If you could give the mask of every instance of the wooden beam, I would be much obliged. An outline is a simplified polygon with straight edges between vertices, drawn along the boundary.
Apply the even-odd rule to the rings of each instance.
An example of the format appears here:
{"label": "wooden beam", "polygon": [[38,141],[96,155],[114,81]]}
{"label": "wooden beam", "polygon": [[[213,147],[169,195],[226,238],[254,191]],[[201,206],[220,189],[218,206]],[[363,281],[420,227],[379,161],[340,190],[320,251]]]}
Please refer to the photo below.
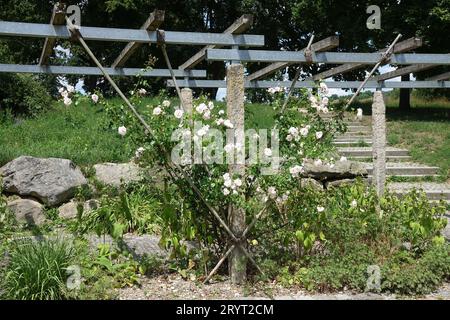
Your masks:
{"label": "wooden beam", "polygon": [[[240,34],[246,31],[250,28],[253,23],[253,15],[248,14],[244,14],[239,18],[222,33],[229,34]],[[191,69],[205,59],[207,49],[220,48],[217,46],[209,45],[211,46],[206,46],[199,51],[181,65],[180,64],[179,69],[183,70],[187,69]]]}
{"label": "wooden beam", "polygon": [[450,79],[450,71],[448,72],[434,76],[428,78],[425,80],[434,81],[441,81]]}
{"label": "wooden beam", "polygon": [[379,75],[372,78],[371,80],[380,81],[395,78],[400,76],[425,70],[435,67],[436,67],[436,65],[428,64],[419,64],[415,65],[412,65],[396,69],[396,70],[382,74]]}
{"label": "wooden beam", "polygon": [[[64,3],[60,2],[54,6],[51,19],[50,24],[55,25],[65,25],[65,18],[66,14],[65,10],[66,6]],[[55,38],[46,38],[44,44],[39,61],[39,65],[48,65],[50,56],[52,55],[56,40]]]}
{"label": "wooden beam", "polygon": [[[257,80],[274,73],[279,70],[285,68],[293,63],[279,62],[275,62],[247,76],[246,80],[250,81]],[[327,38],[320,41],[316,42],[311,45],[311,50],[317,52],[325,51],[337,47],[339,44],[339,36],[332,36]],[[307,48],[305,48],[300,51],[303,51]]]}
{"label": "wooden beam", "polygon": [[[116,59],[112,65],[112,68],[116,68],[123,67],[126,62],[131,56],[143,43],[131,42],[126,45],[126,46],[119,55]],[[146,22],[142,25],[141,30],[154,31],[159,28],[159,26],[164,22],[165,11],[161,10],[154,10],[150,15]]]}
{"label": "wooden beam", "polygon": [[[322,72],[306,79],[307,80],[314,80],[314,81],[328,78],[334,75],[345,73],[357,69],[364,67],[367,64],[345,64],[338,66],[329,70]],[[413,37],[406,40],[402,41],[398,43],[394,46],[393,53],[400,53],[412,50],[422,46],[423,42],[422,38]],[[383,53],[387,49],[383,49],[376,52]]]}

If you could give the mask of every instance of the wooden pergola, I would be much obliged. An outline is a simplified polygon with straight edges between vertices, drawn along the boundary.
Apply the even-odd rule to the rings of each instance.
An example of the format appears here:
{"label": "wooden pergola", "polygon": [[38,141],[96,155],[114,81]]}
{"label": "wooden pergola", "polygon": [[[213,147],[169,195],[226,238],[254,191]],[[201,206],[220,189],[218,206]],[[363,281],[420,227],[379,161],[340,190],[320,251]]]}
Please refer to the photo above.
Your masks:
{"label": "wooden pergola", "polygon": [[[378,192],[382,194],[385,181],[386,158],[385,153],[386,141],[385,130],[384,103],[380,91],[384,88],[450,88],[450,76],[449,72],[421,81],[403,81],[399,82],[387,81],[397,76],[411,73],[441,65],[450,65],[450,54],[423,54],[405,53],[421,46],[423,41],[419,38],[412,38],[398,43],[399,35],[387,49],[372,53],[342,52],[329,52],[340,44],[338,37],[333,36],[313,43],[312,39],[307,47],[299,51],[249,50],[249,47],[264,46],[264,36],[242,34],[250,28],[253,18],[249,15],[245,15],[236,20],[224,33],[210,33],[167,31],[159,29],[164,19],[164,12],[155,10],[140,29],[125,29],[76,26],[67,18],[64,6],[56,6],[49,24],[42,24],[0,21],[0,36],[46,38],[38,65],[16,65],[0,64],[0,72],[62,74],[79,74],[102,75],[108,80],[142,125],[146,133],[154,138],[153,130],[136,110],[114,81],[110,76],[135,76],[139,74],[149,77],[162,77],[171,78],[167,86],[175,86],[185,112],[192,112],[192,92],[189,88],[212,88],[227,87],[227,114],[237,130],[244,130],[244,88],[265,88],[279,86],[290,88],[289,95],[294,88],[313,88],[318,84],[314,81],[371,65],[375,66],[365,81],[340,81],[326,82],[330,88],[358,88],[356,95],[363,88],[376,88],[373,117],[374,125],[374,182]],[[219,222],[230,237],[230,246],[206,280],[208,280],[226,258],[230,256],[230,274],[233,282],[238,283],[245,281],[247,259],[260,269],[245,247],[247,234],[264,212],[266,208],[257,213],[250,224],[246,226],[246,211],[231,205],[229,219],[230,223],[226,223],[216,210],[205,199],[190,176],[177,164],[169,162],[165,168],[177,177],[184,178],[207,209]],[[92,67],[52,66],[48,64],[57,39],[75,39],[82,45],[96,66]],[[127,61],[143,43],[159,45],[163,53],[167,68],[144,71],[140,69],[124,67]],[[262,79],[289,65],[312,64],[310,63],[339,64],[339,66],[310,77],[304,81],[298,81],[298,71],[293,81],[267,81]],[[104,68],[89,48],[84,40],[126,42],[125,47],[109,68]],[[176,69],[172,68],[169,58],[165,49],[166,45],[189,45],[202,46],[201,50]],[[191,78],[206,78],[206,71],[193,69],[201,60],[214,61],[232,61],[227,68],[227,80],[197,80]],[[269,64],[265,67],[245,77],[242,62],[262,62]],[[385,64],[392,64],[404,66],[392,72],[371,77],[378,67]],[[229,166],[230,174],[245,175],[245,165],[235,164]],[[163,155],[168,151],[157,144]],[[182,96],[180,86],[187,88]]]}

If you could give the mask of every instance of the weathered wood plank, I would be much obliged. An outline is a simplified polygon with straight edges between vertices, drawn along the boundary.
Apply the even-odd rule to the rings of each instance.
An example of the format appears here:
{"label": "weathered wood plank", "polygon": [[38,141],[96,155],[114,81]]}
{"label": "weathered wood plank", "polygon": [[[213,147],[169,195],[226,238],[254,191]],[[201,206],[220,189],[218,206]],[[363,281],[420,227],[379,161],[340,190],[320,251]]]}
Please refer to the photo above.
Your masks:
{"label": "weathered wood plank", "polygon": [[[244,32],[250,28],[253,22],[253,15],[248,14],[244,14],[239,18],[222,33],[229,34],[239,34]],[[219,46],[209,45],[211,46],[206,46],[199,51],[181,65],[180,64],[179,69],[183,70],[187,69],[191,69],[205,59],[207,49],[218,48]]]}
{"label": "weathered wood plank", "polygon": [[[345,73],[357,69],[364,67],[367,64],[345,64],[338,66],[329,70],[322,72],[311,77],[306,80],[319,80],[328,78],[334,75]],[[398,43],[394,46],[393,53],[400,53],[412,50],[422,46],[423,42],[422,38],[413,37],[406,40],[402,41]],[[387,49],[383,49],[376,52],[383,53]]]}
{"label": "weathered wood plank", "polygon": [[441,74],[430,77],[425,80],[434,81],[439,81],[446,80],[450,79],[450,71],[442,74]]}
{"label": "weathered wood plank", "polygon": [[[39,61],[39,65],[48,65],[51,54],[52,55],[56,40],[55,38],[46,38],[44,44]],[[66,7],[64,3],[59,3],[54,6],[51,19],[50,24],[55,25],[65,25],[65,14],[66,16],[65,9]]]}
{"label": "weathered wood plank", "polygon": [[379,75],[372,78],[371,80],[380,81],[381,81],[398,77],[404,75],[421,71],[436,67],[436,65],[426,64],[416,64],[418,65],[413,65],[401,68],[399,68],[393,71],[382,74]]}
{"label": "weathered wood plank", "polygon": [[[131,42],[126,45],[126,46],[119,55],[113,63],[111,68],[123,67],[126,62],[131,56],[143,43]],[[154,10],[150,15],[146,22],[142,25],[141,29],[149,31],[155,31],[163,23],[165,15],[165,11],[159,10]]]}
{"label": "weathered wood plank", "polygon": [[[251,81],[258,80],[290,65],[292,63],[280,62],[275,62],[247,76],[246,80]],[[339,44],[339,36],[332,36],[312,44],[310,50],[318,52],[325,51],[337,47]],[[300,51],[302,52],[307,48],[305,48]]]}

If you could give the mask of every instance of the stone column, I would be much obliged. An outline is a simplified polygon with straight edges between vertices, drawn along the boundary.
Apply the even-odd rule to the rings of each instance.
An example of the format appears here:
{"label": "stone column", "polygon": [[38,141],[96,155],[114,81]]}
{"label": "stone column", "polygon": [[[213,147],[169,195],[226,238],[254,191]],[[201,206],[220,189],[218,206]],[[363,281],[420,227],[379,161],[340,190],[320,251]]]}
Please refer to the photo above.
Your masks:
{"label": "stone column", "polygon": [[373,152],[373,183],[379,196],[383,196],[386,179],[386,120],[385,115],[386,109],[383,97],[382,91],[377,89],[374,93],[372,108],[372,118],[373,136],[372,140]]}
{"label": "stone column", "polygon": [[192,90],[189,88],[182,88],[181,90],[181,94],[182,104],[186,113],[186,114],[190,115],[192,114],[193,106],[193,97]]}
{"label": "stone column", "polygon": [[[244,125],[244,69],[242,64],[230,64],[227,68],[227,95],[226,99],[227,105],[227,117],[232,123],[234,127],[234,132],[227,132],[227,144],[230,139],[244,148],[245,144]],[[230,256],[229,263],[229,270],[231,282],[235,284],[243,284],[246,280],[246,269],[247,261],[246,257],[239,248],[235,248]],[[238,238],[242,234],[246,226],[245,222],[246,216],[245,210],[234,206],[230,206],[228,220],[232,231]],[[238,175],[242,178],[245,173],[245,161],[241,161],[243,149],[237,151],[233,162],[229,164],[229,172],[231,176]]]}

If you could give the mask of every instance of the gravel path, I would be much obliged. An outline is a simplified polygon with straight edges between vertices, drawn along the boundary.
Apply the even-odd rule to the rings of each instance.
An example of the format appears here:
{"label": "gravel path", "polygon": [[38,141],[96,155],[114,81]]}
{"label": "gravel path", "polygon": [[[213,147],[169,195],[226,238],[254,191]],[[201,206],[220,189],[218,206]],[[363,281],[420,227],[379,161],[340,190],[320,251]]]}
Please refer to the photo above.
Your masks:
{"label": "gravel path", "polygon": [[385,294],[365,293],[356,293],[349,291],[344,291],[331,294],[312,294],[302,290],[284,288],[275,283],[267,285],[241,286],[241,287],[233,285],[228,281],[218,282],[206,285],[192,281],[183,280],[179,275],[174,274],[172,275],[160,276],[152,278],[142,278],[141,286],[122,289],[117,290],[119,300],[152,300],[157,299],[161,300],[174,299],[200,300],[211,299],[227,299],[231,300],[235,299],[256,300],[264,299],[287,300],[383,300],[406,299],[449,300],[450,300],[450,284],[447,283],[434,293],[421,297],[403,297]]}

